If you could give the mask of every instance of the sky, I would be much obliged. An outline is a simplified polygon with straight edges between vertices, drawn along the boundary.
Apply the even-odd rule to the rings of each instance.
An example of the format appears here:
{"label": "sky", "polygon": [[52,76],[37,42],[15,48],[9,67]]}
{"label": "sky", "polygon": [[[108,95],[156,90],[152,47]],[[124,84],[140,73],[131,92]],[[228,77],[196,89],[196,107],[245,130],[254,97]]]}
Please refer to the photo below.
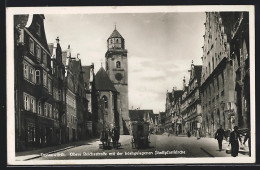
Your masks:
{"label": "sky", "polygon": [[153,109],[154,113],[165,111],[166,95],[167,90],[171,92],[173,87],[177,87],[180,91],[183,86],[183,77],[186,76],[186,83],[189,79],[189,71],[192,59],[195,65],[202,65],[201,59],[202,55],[203,37],[205,30],[204,24],[205,20],[205,13],[197,12],[196,13],[186,12],[178,13],[154,13],[96,14],[68,14],[56,15],[45,14],[45,30],[48,43],[54,43],[57,36],[59,36],[61,48],[64,50],[70,45],[74,58],[79,53],[79,57],[82,61],[82,65],[86,65],[95,64],[95,72],[97,72],[105,60],[105,54],[107,50],[107,40],[115,28],[118,30],[125,40],[125,46],[128,51],[128,74],[129,78],[128,82],[129,92],[129,109]]}

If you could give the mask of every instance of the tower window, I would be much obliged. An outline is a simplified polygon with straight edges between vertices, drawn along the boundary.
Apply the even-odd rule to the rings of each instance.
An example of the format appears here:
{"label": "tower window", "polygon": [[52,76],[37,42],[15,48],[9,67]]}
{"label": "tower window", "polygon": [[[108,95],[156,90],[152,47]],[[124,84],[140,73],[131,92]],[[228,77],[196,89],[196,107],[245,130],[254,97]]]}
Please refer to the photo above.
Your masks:
{"label": "tower window", "polygon": [[108,100],[106,96],[103,96],[102,98],[104,102],[104,107],[107,108],[108,108]]}
{"label": "tower window", "polygon": [[40,84],[40,70],[36,70],[35,74],[36,76],[36,84]]}
{"label": "tower window", "polygon": [[121,68],[121,63],[122,62],[118,61],[116,63],[116,68]]}

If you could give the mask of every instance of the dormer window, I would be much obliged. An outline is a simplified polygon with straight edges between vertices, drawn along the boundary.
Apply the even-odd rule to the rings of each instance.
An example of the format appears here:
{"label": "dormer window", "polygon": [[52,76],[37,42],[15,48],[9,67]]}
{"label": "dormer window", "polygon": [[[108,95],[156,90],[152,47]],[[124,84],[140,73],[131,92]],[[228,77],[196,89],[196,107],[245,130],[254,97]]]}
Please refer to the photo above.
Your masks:
{"label": "dormer window", "polygon": [[116,64],[116,68],[121,68],[121,64],[120,61],[117,61]]}

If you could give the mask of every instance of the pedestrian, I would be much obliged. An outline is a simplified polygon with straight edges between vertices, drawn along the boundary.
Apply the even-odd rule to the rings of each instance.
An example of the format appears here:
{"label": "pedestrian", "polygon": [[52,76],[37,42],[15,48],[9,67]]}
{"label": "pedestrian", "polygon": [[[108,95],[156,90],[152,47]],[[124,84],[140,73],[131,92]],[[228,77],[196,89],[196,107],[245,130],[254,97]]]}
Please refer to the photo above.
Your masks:
{"label": "pedestrian", "polygon": [[197,140],[201,139],[200,138],[200,131],[201,130],[197,129],[196,134]]}
{"label": "pedestrian", "polygon": [[241,143],[241,138],[240,138],[238,130],[238,126],[235,126],[233,131],[230,133],[230,138],[231,150],[231,154],[234,158],[235,157],[238,155],[239,147],[239,140]]}
{"label": "pedestrian", "polygon": [[247,130],[244,140],[243,145],[244,143],[244,146],[248,139],[249,154],[250,157],[251,155],[251,143],[250,136],[250,132],[251,131]]}
{"label": "pedestrian", "polygon": [[222,150],[222,143],[224,136],[226,139],[225,132],[222,128],[222,125],[220,125],[219,129],[216,131],[215,138],[216,139],[218,140],[218,145],[220,153]]}
{"label": "pedestrian", "polygon": [[190,137],[191,135],[190,131],[188,129],[187,134],[187,136]]}

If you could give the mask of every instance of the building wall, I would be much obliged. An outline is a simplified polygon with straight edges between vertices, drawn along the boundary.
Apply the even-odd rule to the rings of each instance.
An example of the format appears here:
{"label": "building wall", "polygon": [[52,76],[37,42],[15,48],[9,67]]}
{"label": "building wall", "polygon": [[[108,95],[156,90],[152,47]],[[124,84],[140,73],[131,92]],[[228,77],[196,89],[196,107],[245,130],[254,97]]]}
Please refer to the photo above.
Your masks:
{"label": "building wall", "polygon": [[66,135],[69,142],[74,141],[76,141],[78,139],[77,132],[77,116],[76,97],[74,93],[69,89],[67,89],[66,95],[66,102],[67,120],[67,133]]}
{"label": "building wall", "polygon": [[203,56],[202,59],[203,63],[202,72],[202,83],[201,88],[202,98],[203,120],[203,124],[202,128],[206,136],[213,136],[219,125],[222,125],[224,129],[231,129],[234,125],[233,120],[229,116],[236,112],[235,101],[235,87],[233,79],[234,79],[234,76],[232,68],[232,63],[230,59],[230,47],[229,43],[231,30],[232,20],[230,13],[223,13],[213,12],[211,13],[206,13],[205,33],[204,38]]}
{"label": "building wall", "polygon": [[32,18],[31,23],[24,24],[25,27],[19,29],[19,35],[15,41],[15,58],[17,58],[17,69],[15,70],[16,88],[16,121],[16,128],[17,132],[16,141],[16,151],[20,151],[36,147],[47,146],[58,144],[59,138],[57,134],[59,126],[59,121],[56,115],[53,111],[53,98],[52,94],[53,80],[50,64],[50,52],[49,52],[44,29],[44,15],[28,15]]}
{"label": "building wall", "polygon": [[234,15],[236,20],[232,30],[232,36],[230,44],[231,48],[231,58],[232,58],[234,62],[233,63],[234,73],[237,77],[233,80],[236,82],[236,94],[237,116],[237,125],[241,128],[250,128],[250,90],[249,59],[249,23],[248,13],[246,12],[240,12],[235,14]]}

